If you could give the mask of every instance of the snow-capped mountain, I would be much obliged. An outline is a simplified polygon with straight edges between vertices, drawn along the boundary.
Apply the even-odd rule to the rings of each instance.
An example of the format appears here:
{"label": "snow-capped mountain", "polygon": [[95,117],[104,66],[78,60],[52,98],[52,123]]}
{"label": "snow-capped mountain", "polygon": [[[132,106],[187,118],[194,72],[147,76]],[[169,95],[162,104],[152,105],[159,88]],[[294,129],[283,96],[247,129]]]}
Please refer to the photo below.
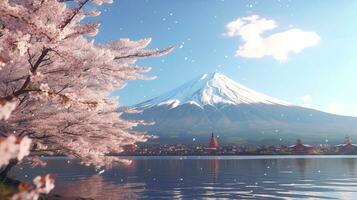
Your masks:
{"label": "snow-capped mountain", "polygon": [[155,98],[139,104],[134,107],[139,108],[145,108],[163,105],[168,105],[173,108],[183,104],[191,104],[201,107],[208,105],[214,106],[225,105],[252,104],[256,104],[260,103],[265,104],[272,104],[289,105],[287,102],[281,101],[259,93],[252,90],[234,81],[222,74],[217,72],[209,74],[204,74],[173,90],[167,93]]}
{"label": "snow-capped mountain", "polygon": [[298,138],[311,143],[341,142],[346,135],[357,136],[357,118],[340,116],[327,113],[320,111],[293,105],[287,102],[270,97],[252,90],[232,80],[226,76],[220,73],[212,73],[210,74],[204,74],[190,81],[175,89],[157,97],[131,107],[129,109],[139,110],[139,113],[127,113],[122,116],[127,119],[135,119],[144,120],[147,122],[154,122],[154,125],[147,125],[138,127],[138,131],[146,131],[151,134],[157,135],[161,138],[156,141],[164,143],[193,142],[206,142],[212,130],[220,137],[220,141],[226,143],[255,143],[278,144],[285,144],[293,142]]}

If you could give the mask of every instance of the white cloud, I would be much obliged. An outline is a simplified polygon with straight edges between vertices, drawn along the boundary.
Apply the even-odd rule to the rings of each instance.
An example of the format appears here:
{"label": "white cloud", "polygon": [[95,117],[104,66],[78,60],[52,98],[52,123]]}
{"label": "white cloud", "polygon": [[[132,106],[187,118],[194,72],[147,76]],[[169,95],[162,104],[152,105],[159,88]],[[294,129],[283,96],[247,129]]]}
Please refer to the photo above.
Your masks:
{"label": "white cloud", "polygon": [[298,99],[302,102],[301,106],[308,108],[317,109],[316,107],[312,105],[313,98],[312,97],[310,94],[307,94],[303,96]]}
{"label": "white cloud", "polygon": [[339,115],[348,116],[353,116],[357,117],[357,103],[336,102],[331,102],[327,104],[324,106],[319,105],[315,105],[313,101],[313,96],[309,94],[307,94],[303,96],[299,98],[298,98],[301,103],[298,105],[305,107],[305,108],[309,108],[319,110],[330,113]]}
{"label": "white cloud", "polygon": [[305,103],[311,103],[312,101],[312,96],[308,94],[303,96],[302,95],[301,100]]}
{"label": "white cloud", "polygon": [[340,115],[353,116],[357,117],[357,103],[351,103],[335,102],[331,102],[333,103],[329,103],[324,110],[327,112]]}
{"label": "white cloud", "polygon": [[249,58],[261,58],[265,56],[273,56],[276,60],[283,61],[287,59],[290,52],[297,53],[301,52],[305,48],[314,46],[318,44],[321,38],[314,32],[307,32],[296,28],[292,28],[281,32],[277,32],[264,37],[262,35],[264,32],[276,29],[278,26],[274,20],[269,20],[256,15],[246,17],[242,17],[230,22],[226,25],[227,31],[224,35],[231,37],[239,36],[243,39],[243,44],[239,46],[235,56],[239,56]]}

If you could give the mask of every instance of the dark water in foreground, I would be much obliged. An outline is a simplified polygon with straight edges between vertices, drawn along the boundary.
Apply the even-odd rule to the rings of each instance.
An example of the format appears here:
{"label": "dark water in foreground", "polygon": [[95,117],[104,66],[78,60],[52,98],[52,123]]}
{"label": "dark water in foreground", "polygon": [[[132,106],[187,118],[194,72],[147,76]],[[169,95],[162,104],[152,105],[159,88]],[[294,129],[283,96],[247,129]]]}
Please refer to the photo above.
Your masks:
{"label": "dark water in foreground", "polygon": [[47,158],[48,164],[45,168],[28,170],[26,166],[14,170],[14,174],[18,179],[30,180],[37,174],[51,173],[56,175],[56,188],[53,192],[65,196],[78,196],[102,200],[131,199],[357,199],[357,156],[322,156],[318,157],[300,156],[274,156],[266,157],[258,156],[254,157],[228,156],[219,156],[215,157],[134,157],[131,165],[118,167],[106,171],[100,175],[92,168],[79,165],[77,161],[64,158]]}

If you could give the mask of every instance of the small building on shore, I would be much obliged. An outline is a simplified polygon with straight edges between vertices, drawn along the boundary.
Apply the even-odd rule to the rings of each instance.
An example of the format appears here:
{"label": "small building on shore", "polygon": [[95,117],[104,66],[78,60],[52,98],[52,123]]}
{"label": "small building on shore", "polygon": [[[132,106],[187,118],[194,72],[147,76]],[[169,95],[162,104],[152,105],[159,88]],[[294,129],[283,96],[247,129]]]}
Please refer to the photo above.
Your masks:
{"label": "small building on shore", "polygon": [[128,153],[132,153],[136,151],[137,149],[137,145],[135,144],[128,144],[130,145],[125,145],[124,148],[124,152]]}
{"label": "small building on shore", "polygon": [[299,139],[297,140],[295,145],[292,145],[288,147],[289,151],[294,154],[313,154],[314,149],[313,148],[312,146],[305,144],[304,145],[300,139]]}
{"label": "small building on shore", "polygon": [[215,137],[213,132],[212,132],[210,140],[209,139],[208,149],[215,150],[217,150],[219,147],[219,145],[216,137]]}
{"label": "small building on shore", "polygon": [[347,154],[351,153],[355,150],[357,150],[357,145],[352,143],[352,141],[351,137],[347,136],[345,138],[344,144],[340,144],[335,146],[338,148],[338,152],[343,154]]}

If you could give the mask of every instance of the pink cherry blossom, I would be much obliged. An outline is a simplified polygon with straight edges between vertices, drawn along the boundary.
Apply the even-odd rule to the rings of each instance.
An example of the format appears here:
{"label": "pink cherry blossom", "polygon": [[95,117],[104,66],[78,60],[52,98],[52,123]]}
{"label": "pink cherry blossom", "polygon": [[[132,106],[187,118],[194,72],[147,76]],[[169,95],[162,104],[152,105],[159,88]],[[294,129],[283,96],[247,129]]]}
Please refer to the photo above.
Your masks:
{"label": "pink cherry blossom", "polygon": [[[95,7],[104,3],[111,3],[113,0],[89,0],[73,1],[78,5],[67,6],[66,1],[56,0],[0,0],[0,79],[2,83],[0,87],[0,104],[0,130],[6,137],[12,134],[26,136],[33,140],[36,147],[47,146],[46,152],[57,154],[63,154],[81,159],[84,164],[100,167],[109,166],[121,161],[117,158],[108,156],[108,154],[115,153],[122,151],[124,146],[138,142],[144,142],[151,137],[134,131],[130,128],[141,123],[137,121],[127,121],[120,118],[121,113],[118,109],[118,99],[110,95],[113,90],[125,87],[127,80],[146,79],[151,80],[144,75],[151,68],[139,66],[135,64],[138,59],[165,55],[170,52],[172,48],[150,50],[146,49],[150,42],[150,38],[134,41],[127,39],[122,39],[104,44],[97,44],[90,37],[95,35],[99,30],[99,24],[95,22],[82,22],[87,16],[96,16],[100,14]],[[92,11],[83,10],[87,5]]]}

